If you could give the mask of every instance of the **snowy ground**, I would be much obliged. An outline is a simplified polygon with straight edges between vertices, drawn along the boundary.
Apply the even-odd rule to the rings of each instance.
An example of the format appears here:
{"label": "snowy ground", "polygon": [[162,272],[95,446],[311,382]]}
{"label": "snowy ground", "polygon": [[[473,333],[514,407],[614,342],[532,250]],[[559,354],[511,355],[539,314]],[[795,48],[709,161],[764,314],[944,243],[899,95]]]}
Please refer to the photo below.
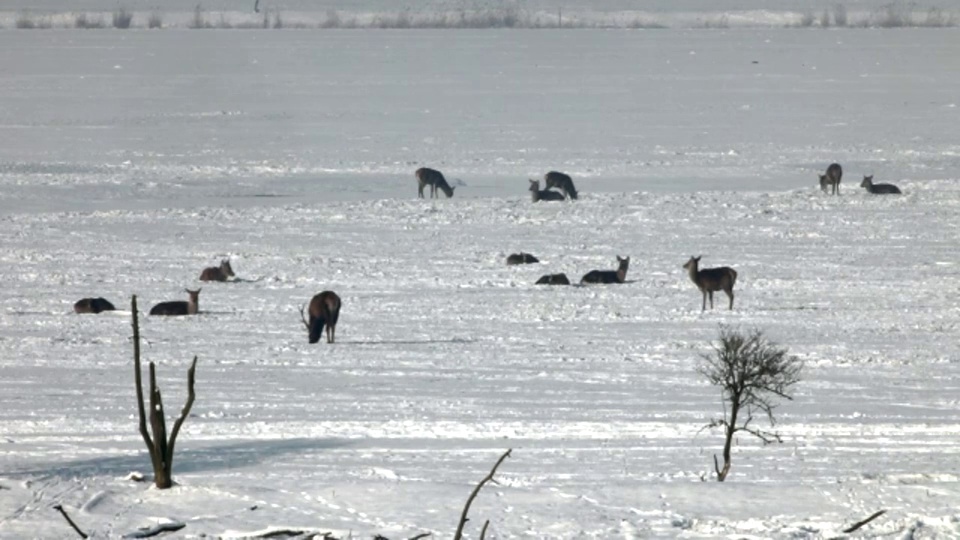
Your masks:
{"label": "snowy ground", "polygon": [[[0,32],[0,238],[0,306],[0,538],[71,538],[73,533],[51,507],[62,503],[88,533],[116,538],[163,516],[187,523],[174,537],[216,536],[277,526],[402,539],[427,530],[449,538],[469,491],[507,447],[514,453],[472,508],[471,539],[488,518],[494,538],[827,538],[881,508],[889,512],[864,530],[900,539],[960,536],[960,365],[957,240],[960,223],[960,147],[956,140],[960,34],[956,31],[774,31],[561,32],[193,33]],[[698,430],[721,410],[717,395],[694,370],[721,323],[761,328],[808,363],[794,400],[777,410],[785,444],[765,447],[741,438],[728,483],[706,482],[721,436]],[[128,310],[129,294],[139,294],[141,312],[157,301],[183,298],[203,268],[229,255],[242,282],[203,285],[199,317],[142,320],[146,360],[157,361],[168,412],[180,409],[189,359],[198,354],[197,401],[178,442],[173,490],[157,491],[124,478],[150,466],[135,426],[129,312],[79,317],[70,310],[75,299],[102,295]],[[732,265],[740,272],[736,309],[699,312],[700,297],[680,266],[697,253],[706,265]],[[296,308],[322,289],[335,289],[345,301],[336,345],[309,345]],[[616,254],[632,256],[626,285],[546,288],[531,285],[543,273],[614,269]],[[583,197],[574,203],[530,205],[525,180],[553,168],[573,173]],[[412,171],[425,163],[444,169],[460,186],[453,200],[417,201]],[[819,193],[814,175],[835,160],[847,169],[841,198]],[[856,186],[864,173],[901,185],[902,198],[870,197]],[[542,265],[507,268],[503,258],[521,249],[541,257]]]}

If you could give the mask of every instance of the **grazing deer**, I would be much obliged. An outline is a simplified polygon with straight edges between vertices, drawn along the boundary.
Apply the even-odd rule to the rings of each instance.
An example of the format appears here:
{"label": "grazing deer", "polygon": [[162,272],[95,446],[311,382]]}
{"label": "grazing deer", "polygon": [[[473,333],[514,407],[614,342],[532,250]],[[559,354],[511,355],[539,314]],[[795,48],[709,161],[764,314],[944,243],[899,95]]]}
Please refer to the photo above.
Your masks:
{"label": "grazing deer", "polygon": [[335,330],[341,306],[341,300],[337,294],[331,291],[324,291],[312,297],[309,307],[309,322],[304,316],[304,305],[300,309],[301,318],[309,333],[308,341],[312,344],[318,342],[326,325],[327,343],[335,343]]}
{"label": "grazing deer", "polygon": [[564,273],[560,273],[556,274],[551,274],[545,275],[538,279],[536,284],[557,285],[570,285],[570,282],[567,277]]}
{"label": "grazing deer", "polygon": [[713,292],[723,290],[729,298],[729,309],[732,310],[734,299],[733,288],[737,278],[737,272],[729,267],[710,268],[702,270],[697,269],[701,257],[691,257],[689,261],[682,267],[687,270],[690,278],[703,294],[702,312],[705,310],[707,297],[709,294],[711,309],[713,309]]}
{"label": "grazing deer", "polygon": [[561,172],[551,171],[544,175],[545,185],[545,189],[556,188],[562,190],[567,197],[574,200],[578,199],[578,193],[570,176]]}
{"label": "grazing deer", "polygon": [[560,201],[564,200],[564,196],[560,193],[548,189],[542,190],[539,189],[539,181],[529,179],[531,184],[529,188],[533,202],[537,202],[541,200],[548,201]]}
{"label": "grazing deer", "polygon": [[902,193],[898,187],[892,184],[885,183],[873,184],[873,175],[865,176],[860,186],[864,188],[871,194],[900,194]]}
{"label": "grazing deer", "polygon": [[581,280],[581,284],[588,283],[602,283],[606,284],[615,283],[624,283],[627,271],[629,265],[630,257],[623,258],[617,256],[619,266],[617,270],[593,270],[584,275]]}
{"label": "grazing deer", "polygon": [[423,190],[425,186],[429,185],[431,198],[436,198],[436,189],[440,189],[448,198],[452,198],[455,189],[448,184],[442,173],[436,170],[424,167],[416,170],[415,175],[418,181],[418,198],[424,198]]}
{"label": "grazing deer", "polygon": [[96,298],[84,298],[78,301],[74,305],[74,311],[78,314],[88,313],[97,314],[106,311],[114,311],[115,309],[114,305],[102,297]]}
{"label": "grazing deer", "polygon": [[840,164],[834,163],[827,168],[825,175],[819,175],[819,179],[821,190],[828,193],[828,188],[832,187],[831,193],[835,195],[839,195],[839,187],[843,173]]}
{"label": "grazing deer", "polygon": [[157,304],[150,309],[150,315],[176,316],[183,315],[194,315],[198,313],[198,299],[201,289],[194,290],[184,289],[189,295],[189,301],[168,301]]}
{"label": "grazing deer", "polygon": [[507,265],[511,265],[528,264],[537,263],[541,262],[533,255],[526,253],[522,252],[517,254],[512,254],[507,257],[506,262]]}
{"label": "grazing deer", "polygon": [[229,259],[223,259],[218,267],[208,267],[203,270],[199,278],[202,281],[227,281],[229,277],[234,277],[235,275],[230,264]]}

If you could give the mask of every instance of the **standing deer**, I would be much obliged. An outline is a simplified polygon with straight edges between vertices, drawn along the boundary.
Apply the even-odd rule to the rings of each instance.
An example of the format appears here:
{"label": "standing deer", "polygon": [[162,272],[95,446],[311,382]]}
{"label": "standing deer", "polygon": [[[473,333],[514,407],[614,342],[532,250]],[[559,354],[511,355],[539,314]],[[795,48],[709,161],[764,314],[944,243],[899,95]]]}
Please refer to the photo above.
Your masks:
{"label": "standing deer", "polygon": [[898,187],[892,184],[885,183],[873,184],[873,175],[865,176],[860,186],[864,188],[871,194],[900,194],[902,193]]}
{"label": "standing deer", "polygon": [[600,283],[607,284],[624,282],[629,264],[630,257],[623,258],[617,256],[619,266],[617,270],[593,270],[584,275],[581,280],[581,284],[588,283]]}
{"label": "standing deer", "polygon": [[819,179],[821,190],[828,193],[828,188],[832,187],[831,193],[835,195],[839,195],[839,187],[843,173],[840,164],[834,163],[827,168],[825,175],[819,175]]}
{"label": "standing deer", "polygon": [[578,199],[578,193],[570,176],[561,172],[551,171],[544,175],[545,185],[545,189],[556,188],[561,189],[567,197],[574,200]]}
{"label": "standing deer", "polygon": [[564,200],[564,196],[560,193],[548,189],[542,190],[539,189],[539,181],[530,179],[531,186],[530,184],[529,190],[531,193],[532,201],[536,203],[541,200],[548,201],[560,201]]}
{"label": "standing deer", "polygon": [[429,185],[431,198],[436,198],[436,189],[440,189],[449,198],[453,197],[454,188],[449,185],[442,173],[436,170],[424,167],[416,170],[415,175],[418,181],[418,198],[424,198],[423,190],[425,186]]}
{"label": "standing deer", "polygon": [[114,305],[102,297],[96,298],[84,298],[78,301],[74,305],[74,311],[78,314],[88,313],[97,314],[103,311],[111,311],[115,310]]}
{"label": "standing deer", "polygon": [[227,281],[229,277],[234,277],[235,275],[230,264],[229,259],[223,259],[218,267],[208,267],[203,270],[199,278],[202,281]]}
{"label": "standing deer", "polygon": [[189,301],[170,301],[159,303],[152,307],[149,313],[151,315],[176,316],[183,315],[194,315],[198,313],[198,299],[201,289],[194,290],[184,289],[189,295]]}
{"label": "standing deer", "polygon": [[727,267],[710,268],[702,270],[697,269],[701,257],[691,257],[689,261],[682,267],[687,270],[690,278],[702,293],[703,297],[702,311],[705,311],[707,297],[709,294],[711,309],[713,309],[713,292],[723,290],[729,298],[729,309],[732,310],[734,299],[733,288],[737,278],[737,272],[731,268]]}
{"label": "standing deer", "polygon": [[341,300],[337,294],[331,291],[324,291],[312,297],[309,307],[309,322],[304,316],[304,305],[300,309],[301,318],[309,333],[308,342],[313,344],[318,342],[326,325],[327,343],[335,343],[335,330],[341,306]]}

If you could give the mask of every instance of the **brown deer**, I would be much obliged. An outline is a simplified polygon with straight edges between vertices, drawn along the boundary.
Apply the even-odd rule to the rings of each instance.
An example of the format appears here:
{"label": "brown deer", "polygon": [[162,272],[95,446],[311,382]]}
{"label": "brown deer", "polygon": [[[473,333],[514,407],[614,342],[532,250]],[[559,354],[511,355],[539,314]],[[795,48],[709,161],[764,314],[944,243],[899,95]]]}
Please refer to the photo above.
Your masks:
{"label": "brown deer", "polygon": [[208,267],[203,270],[199,278],[202,281],[226,281],[231,277],[235,276],[234,272],[228,259],[223,259],[218,267]]}
{"label": "brown deer", "polygon": [[507,265],[513,265],[528,264],[537,263],[541,262],[533,255],[526,253],[522,252],[517,254],[512,254],[507,257],[506,262]]}
{"label": "brown deer", "polygon": [[151,315],[173,316],[186,315],[194,315],[198,313],[198,299],[201,289],[194,290],[184,289],[189,295],[189,301],[170,301],[159,303],[152,307],[149,313]]}
{"label": "brown deer", "polygon": [[819,179],[821,190],[828,193],[828,188],[832,188],[831,194],[840,195],[839,191],[839,187],[843,173],[840,164],[834,163],[827,168],[825,175],[819,175]]}
{"label": "brown deer", "polygon": [[560,273],[556,274],[548,274],[541,277],[535,284],[558,285],[570,285],[570,281],[564,273]]}
{"label": "brown deer", "polygon": [[97,314],[106,311],[114,311],[115,309],[114,305],[102,297],[96,298],[84,298],[78,301],[74,305],[74,309],[75,313],[80,314],[88,313]]}
{"label": "brown deer", "polygon": [[423,190],[425,186],[429,185],[431,198],[436,198],[436,189],[440,189],[449,198],[453,198],[454,188],[449,185],[442,173],[436,170],[424,167],[416,170],[415,175],[418,181],[418,198],[424,198]]}
{"label": "brown deer", "polygon": [[308,341],[312,344],[319,342],[324,326],[326,326],[327,343],[335,343],[335,330],[341,306],[341,299],[337,294],[331,291],[324,291],[312,297],[309,307],[309,321],[305,318],[304,313],[305,306],[301,306],[300,310],[301,318],[309,333]]}
{"label": "brown deer", "polygon": [[702,270],[697,269],[701,257],[691,257],[689,261],[682,267],[687,270],[690,278],[703,294],[703,299],[702,310],[704,312],[708,295],[710,300],[711,309],[713,309],[713,292],[723,290],[729,298],[729,309],[732,310],[734,299],[733,288],[737,278],[737,272],[731,268],[727,267],[710,268]]}
{"label": "brown deer", "polygon": [[864,188],[871,194],[902,194],[901,190],[896,185],[885,183],[873,184],[873,175],[865,176],[860,186]]}
{"label": "brown deer", "polygon": [[545,185],[545,189],[556,188],[562,190],[567,197],[574,200],[578,199],[578,193],[570,176],[564,173],[554,171],[550,171],[544,175]]}
{"label": "brown deer", "polygon": [[581,280],[581,284],[588,283],[601,283],[605,284],[620,283],[624,283],[629,263],[630,257],[623,258],[617,256],[619,266],[617,270],[593,270],[584,275]]}
{"label": "brown deer", "polygon": [[536,203],[541,200],[548,201],[560,201],[564,200],[564,196],[560,193],[548,189],[542,190],[539,189],[539,181],[530,179],[531,186],[530,184],[529,190],[531,193],[532,201]]}

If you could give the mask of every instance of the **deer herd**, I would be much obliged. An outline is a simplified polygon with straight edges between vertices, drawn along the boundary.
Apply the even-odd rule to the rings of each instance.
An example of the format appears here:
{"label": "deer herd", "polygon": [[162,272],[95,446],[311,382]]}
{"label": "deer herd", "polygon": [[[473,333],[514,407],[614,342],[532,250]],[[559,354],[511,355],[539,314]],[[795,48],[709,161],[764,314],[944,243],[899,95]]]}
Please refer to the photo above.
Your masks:
{"label": "deer herd", "polygon": [[[332,291],[324,291],[313,296],[309,304],[300,307],[301,319],[307,330],[309,344],[318,343],[326,328],[326,343],[334,343],[336,326],[341,306],[341,298]],[[708,297],[713,310],[713,292],[723,291],[729,299],[728,309],[733,310],[734,288],[738,274],[731,267],[699,268],[700,256],[691,258],[682,266],[702,295],[701,311],[705,311]],[[543,176],[545,187],[541,191],[539,180],[529,179],[532,202],[574,200],[579,198],[571,176],[557,171],[550,171]],[[189,300],[167,301],[156,304],[149,311],[150,315],[159,316],[196,315],[199,311],[199,296],[201,289],[193,290],[185,289]],[[424,188],[430,186],[430,198],[436,198],[438,189],[451,199],[454,190],[440,171],[424,167],[415,171],[418,187],[418,198],[424,198]],[[625,283],[630,257],[616,257],[618,265],[617,270],[591,270],[582,276],[579,284],[612,284]],[[837,162],[827,166],[825,174],[818,175],[821,191],[839,196],[843,169]],[[225,282],[236,277],[229,260],[224,258],[218,266],[202,269],[199,281]],[[101,297],[81,299],[74,304],[74,312],[80,314],[94,314],[115,310],[114,304]],[[902,194],[896,185],[884,183],[873,184],[873,175],[864,176],[860,186],[872,194]],[[535,282],[539,285],[571,285],[565,273],[545,274]],[[540,262],[534,255],[522,253],[508,255],[507,265],[531,264]]]}

